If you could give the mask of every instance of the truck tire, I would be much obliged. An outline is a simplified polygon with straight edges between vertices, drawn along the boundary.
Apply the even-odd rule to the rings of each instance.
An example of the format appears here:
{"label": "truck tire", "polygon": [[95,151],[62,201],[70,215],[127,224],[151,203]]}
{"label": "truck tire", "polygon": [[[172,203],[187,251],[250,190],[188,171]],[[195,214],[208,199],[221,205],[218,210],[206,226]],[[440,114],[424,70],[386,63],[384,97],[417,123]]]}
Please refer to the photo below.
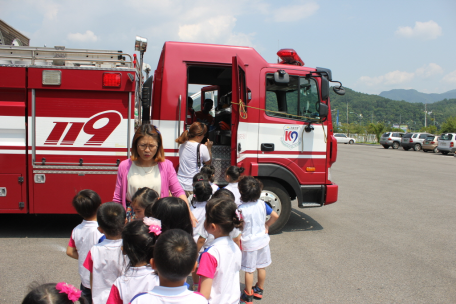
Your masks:
{"label": "truck tire", "polygon": [[270,205],[273,210],[278,213],[279,217],[275,223],[269,228],[269,234],[273,234],[279,232],[285,225],[288,221],[291,213],[291,200],[290,196],[286,190],[282,185],[275,181],[271,180],[262,180],[263,186],[263,190],[260,198]]}
{"label": "truck tire", "polygon": [[398,142],[393,142],[392,148],[394,149],[398,149],[400,145]]}
{"label": "truck tire", "polygon": [[421,145],[419,144],[415,144],[414,147],[414,151],[420,151],[421,149]]}

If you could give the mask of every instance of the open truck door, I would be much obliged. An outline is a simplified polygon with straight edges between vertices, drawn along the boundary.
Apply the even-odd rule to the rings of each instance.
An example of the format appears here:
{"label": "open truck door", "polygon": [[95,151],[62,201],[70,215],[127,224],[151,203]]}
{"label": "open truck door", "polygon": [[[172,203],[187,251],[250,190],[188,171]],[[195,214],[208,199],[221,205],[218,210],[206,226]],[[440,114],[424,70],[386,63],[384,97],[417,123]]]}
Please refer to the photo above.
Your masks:
{"label": "open truck door", "polygon": [[232,104],[231,127],[231,165],[236,166],[243,158],[243,147],[247,146],[245,142],[246,137],[242,136],[238,136],[238,132],[242,126],[240,126],[240,119],[246,119],[247,109],[245,106],[247,102],[247,94],[246,75],[245,66],[242,60],[237,56],[232,56]]}

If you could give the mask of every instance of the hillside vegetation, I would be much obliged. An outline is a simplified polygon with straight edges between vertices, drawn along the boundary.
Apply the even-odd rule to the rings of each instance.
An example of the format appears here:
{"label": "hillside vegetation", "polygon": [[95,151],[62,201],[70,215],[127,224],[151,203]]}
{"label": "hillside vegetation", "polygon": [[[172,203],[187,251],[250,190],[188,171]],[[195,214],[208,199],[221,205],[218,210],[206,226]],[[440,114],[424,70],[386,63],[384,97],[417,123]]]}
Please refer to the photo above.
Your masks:
{"label": "hillside vegetation", "polygon": [[423,93],[413,89],[395,89],[388,91],[384,91],[379,94],[379,96],[387,98],[394,100],[401,100],[410,102],[414,103],[416,102],[427,103],[431,103],[439,101],[446,99],[452,99],[456,98],[456,90],[452,90],[441,94],[435,93]]}
{"label": "hillside vegetation", "polygon": [[[339,109],[339,123],[347,123],[347,102],[348,104],[348,123],[354,123],[362,125],[367,125],[370,123],[383,123],[387,128],[395,124],[407,124],[411,130],[418,130],[424,127],[425,115],[425,105],[422,103],[412,103],[404,101],[398,101],[386,98],[376,95],[372,95],[356,92],[346,87],[346,94],[342,96],[335,94],[332,89],[330,90],[331,108],[334,122],[336,121],[337,111]],[[434,125],[434,117],[436,127],[440,129],[441,126],[449,117],[456,116],[456,99],[444,99],[444,100],[427,105],[427,126]]]}

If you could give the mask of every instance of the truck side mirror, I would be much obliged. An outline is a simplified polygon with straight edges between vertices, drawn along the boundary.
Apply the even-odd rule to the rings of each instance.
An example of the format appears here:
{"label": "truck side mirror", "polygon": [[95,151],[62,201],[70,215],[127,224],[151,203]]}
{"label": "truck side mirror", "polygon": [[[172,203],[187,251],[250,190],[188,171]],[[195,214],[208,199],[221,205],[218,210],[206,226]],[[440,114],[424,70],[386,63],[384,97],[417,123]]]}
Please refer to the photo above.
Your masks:
{"label": "truck side mirror", "polygon": [[274,73],[274,79],[275,83],[284,84],[288,84],[289,82],[289,74],[283,70],[278,70],[278,71]]}
{"label": "truck side mirror", "polygon": [[329,83],[328,79],[324,76],[322,76],[321,79],[321,96],[322,100],[327,100],[329,96]]}
{"label": "truck side mirror", "polygon": [[324,118],[328,116],[328,108],[327,104],[323,103],[320,102],[319,105],[319,114],[320,118]]}
{"label": "truck side mirror", "polygon": [[333,87],[333,91],[337,94],[340,95],[344,95],[345,93],[345,89],[341,86],[337,87]]}

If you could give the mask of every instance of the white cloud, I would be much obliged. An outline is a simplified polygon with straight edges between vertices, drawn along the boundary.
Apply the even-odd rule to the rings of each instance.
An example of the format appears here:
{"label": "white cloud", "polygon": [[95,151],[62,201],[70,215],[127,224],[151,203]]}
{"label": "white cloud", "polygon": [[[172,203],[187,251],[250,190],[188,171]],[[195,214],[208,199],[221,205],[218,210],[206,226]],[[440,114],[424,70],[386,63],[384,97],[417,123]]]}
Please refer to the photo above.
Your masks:
{"label": "white cloud", "polygon": [[408,82],[414,78],[415,74],[413,73],[405,72],[397,70],[376,77],[363,76],[358,80],[368,86],[381,85],[394,85]]}
{"label": "white cloud", "polygon": [[419,76],[426,78],[428,78],[443,73],[443,68],[438,65],[434,63],[431,63],[429,64],[417,69],[416,71],[416,75]]}
{"label": "white cloud", "polygon": [[448,74],[443,77],[443,81],[450,83],[456,84],[456,70]]}
{"label": "white cloud", "polygon": [[396,30],[395,34],[407,38],[416,38],[424,40],[428,40],[435,39],[442,35],[442,28],[434,21],[431,20],[427,22],[418,22],[420,21],[415,22],[415,26],[413,28],[408,26],[400,27]]}
{"label": "white cloud", "polygon": [[252,46],[251,38],[254,34],[237,33],[233,32],[237,19],[233,16],[225,15],[227,16],[217,16],[198,23],[190,24],[179,26],[178,35],[182,41],[212,43],[219,43]]}
{"label": "white cloud", "polygon": [[79,42],[95,42],[99,39],[98,38],[92,31],[88,30],[86,32],[82,34],[80,33],[69,33],[67,36],[68,39],[72,41]]}
{"label": "white cloud", "polygon": [[282,7],[276,10],[273,14],[273,20],[277,22],[291,22],[298,21],[302,19],[306,18],[316,13],[319,8],[318,4],[314,2],[304,3],[306,4],[297,5],[293,5]]}

